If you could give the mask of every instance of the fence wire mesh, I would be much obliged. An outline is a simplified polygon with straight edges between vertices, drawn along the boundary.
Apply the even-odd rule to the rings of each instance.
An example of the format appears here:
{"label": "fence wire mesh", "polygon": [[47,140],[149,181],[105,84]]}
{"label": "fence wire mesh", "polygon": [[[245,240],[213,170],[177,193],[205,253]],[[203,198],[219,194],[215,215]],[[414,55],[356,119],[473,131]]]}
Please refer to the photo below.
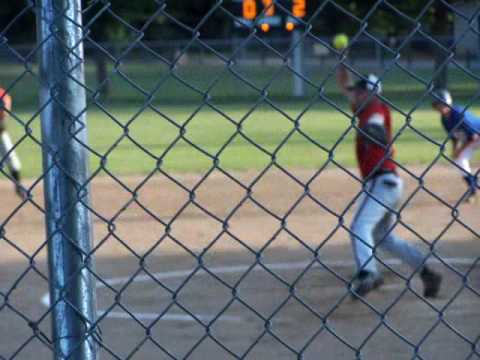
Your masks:
{"label": "fence wire mesh", "polygon": [[[85,46],[85,58],[54,69],[84,88],[88,103],[78,114],[59,101],[62,88],[53,85],[45,103],[38,102],[41,85],[38,58],[47,45],[44,39],[31,46],[10,40],[23,28],[34,32],[34,19],[41,20],[44,1],[28,1],[15,5],[0,28],[1,80],[1,155],[2,193],[0,255],[0,359],[79,358],[76,349],[64,354],[57,348],[51,320],[55,307],[65,303],[85,324],[79,336],[98,348],[99,357],[110,359],[344,359],[480,359],[480,332],[479,211],[472,194],[478,186],[478,171],[467,166],[479,144],[480,126],[469,111],[478,111],[478,51],[480,6],[478,2],[306,1],[306,15],[300,12],[302,1],[203,1],[195,5],[171,1],[141,1],[136,8],[120,1],[91,0],[83,2],[83,24],[67,19],[81,34],[81,42],[61,43],[69,57]],[[73,239],[66,239],[82,263],[76,274],[87,270],[96,283],[97,319],[91,324],[67,297],[72,279],[59,289],[49,273],[47,249],[55,235],[68,233],[63,217],[57,218],[55,234],[45,236],[48,219],[42,185],[56,166],[77,188],[72,208],[82,206],[93,220],[93,247],[86,254]],[[40,114],[52,103],[63,107],[71,122],[71,134],[58,149],[46,145],[40,130]],[[395,129],[384,145],[361,124],[362,110],[377,100],[392,110]],[[339,87],[339,72],[357,81],[374,72],[379,79],[368,85],[382,85],[382,93],[371,92],[354,111]],[[81,183],[61,162],[62,152],[73,144],[88,151],[91,171]],[[355,168],[355,138],[382,151],[382,159],[366,179]],[[444,132],[438,114],[431,109],[432,99],[445,102],[439,87],[450,88],[459,120]],[[363,296],[359,285],[383,277],[386,284]],[[332,46],[332,33],[348,32],[348,47]],[[424,288],[438,281],[437,275],[443,278],[438,296],[428,297]],[[392,202],[390,186],[401,187],[400,178],[405,182],[404,196]],[[247,21],[241,17],[247,3],[255,7],[255,16]],[[81,137],[83,115],[88,115],[89,142]],[[403,243],[395,245],[395,232],[419,250],[419,254]],[[84,64],[87,78],[82,83],[73,75]],[[224,32],[222,42],[205,36],[217,30]],[[55,160],[42,166],[42,151]],[[60,8],[57,17],[67,18],[69,8]],[[387,181],[382,191],[375,190],[375,181]],[[54,42],[55,36],[56,17],[50,25]],[[58,293],[57,301],[50,301],[50,290]],[[301,96],[294,96],[294,86],[301,86]],[[396,174],[382,166],[388,160]],[[449,142],[457,144],[451,155]],[[396,157],[390,158],[394,144]]]}

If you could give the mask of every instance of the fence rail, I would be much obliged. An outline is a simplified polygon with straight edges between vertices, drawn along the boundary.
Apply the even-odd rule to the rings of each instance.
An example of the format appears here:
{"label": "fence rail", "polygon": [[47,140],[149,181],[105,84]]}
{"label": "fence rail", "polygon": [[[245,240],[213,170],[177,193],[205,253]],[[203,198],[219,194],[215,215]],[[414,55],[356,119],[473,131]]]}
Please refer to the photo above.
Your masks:
{"label": "fence rail", "polygon": [[[407,42],[402,51],[402,57],[398,61],[408,63],[409,68],[415,68],[418,64],[412,60],[420,58],[427,62],[432,62],[434,58],[432,51],[433,47],[432,42],[427,39],[420,37],[407,38],[399,36],[392,39],[382,37],[379,42],[362,35],[351,48],[352,62],[370,62],[379,67],[384,66],[387,54],[380,43],[393,46]],[[131,48],[124,61],[137,62],[148,62],[142,50],[145,46],[166,58],[172,60],[190,43],[189,39],[180,40],[174,40],[157,41],[148,41],[132,44],[125,40],[97,42],[101,47],[107,49],[113,56],[119,56],[124,48]],[[323,45],[331,42],[331,36],[319,36],[315,39],[307,38],[303,39],[305,62],[318,65],[323,60],[336,61],[337,55],[330,47]],[[249,63],[254,62],[265,62],[275,56],[263,46],[257,43],[249,43],[242,47],[244,50],[238,54],[237,61]],[[0,49],[0,63],[18,63],[18,58],[12,56],[12,51],[26,58],[37,48],[36,44],[20,43],[14,43]],[[208,39],[204,41],[209,47],[219,49],[222,54],[233,54],[242,40],[242,37],[223,39]],[[189,45],[189,52],[198,62],[215,63],[221,66],[221,61],[204,47],[197,44]],[[268,38],[264,41],[271,46],[284,52],[291,46],[290,34],[279,38]],[[461,51],[456,54],[457,61],[473,66],[477,66],[478,56],[474,51]],[[86,43],[85,50],[87,60],[98,52],[97,44]],[[439,36],[438,40],[448,44],[455,44],[455,38],[451,36]],[[35,63],[38,58],[34,57],[30,61]],[[152,58],[151,62],[156,62]]]}

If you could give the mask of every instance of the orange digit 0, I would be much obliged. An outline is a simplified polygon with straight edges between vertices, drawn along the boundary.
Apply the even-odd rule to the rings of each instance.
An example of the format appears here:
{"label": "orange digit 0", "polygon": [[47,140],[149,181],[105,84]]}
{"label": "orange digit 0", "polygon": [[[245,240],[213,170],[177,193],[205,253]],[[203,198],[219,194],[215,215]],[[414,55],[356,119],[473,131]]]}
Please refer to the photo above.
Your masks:
{"label": "orange digit 0", "polygon": [[257,14],[257,8],[256,1],[254,0],[243,0],[243,15],[244,19],[249,20],[253,20],[256,18]]}

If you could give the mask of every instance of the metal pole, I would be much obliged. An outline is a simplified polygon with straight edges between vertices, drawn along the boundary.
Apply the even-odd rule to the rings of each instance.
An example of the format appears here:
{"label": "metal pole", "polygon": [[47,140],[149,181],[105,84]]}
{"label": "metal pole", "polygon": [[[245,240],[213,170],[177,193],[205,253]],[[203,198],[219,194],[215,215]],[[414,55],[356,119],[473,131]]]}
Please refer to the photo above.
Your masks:
{"label": "metal pole", "polygon": [[[292,31],[292,46],[294,47],[293,54],[293,62],[292,66],[296,73],[303,74],[304,52],[304,45],[301,39],[301,31],[297,29]],[[293,96],[298,97],[304,96],[304,84],[303,80],[299,77],[293,73]]]}
{"label": "metal pole", "polygon": [[38,37],[41,45],[40,62],[40,102],[42,106],[41,120],[43,151],[44,185],[50,280],[50,301],[52,308],[52,328],[55,351],[55,359],[96,360],[97,350],[94,327],[96,316],[95,285],[91,275],[93,264],[90,256],[92,237],[92,225],[89,212],[86,206],[89,202],[87,151],[83,145],[87,143],[86,119],[85,113],[86,105],[84,82],[84,68],[82,36],[81,0],[39,0],[37,10]]}

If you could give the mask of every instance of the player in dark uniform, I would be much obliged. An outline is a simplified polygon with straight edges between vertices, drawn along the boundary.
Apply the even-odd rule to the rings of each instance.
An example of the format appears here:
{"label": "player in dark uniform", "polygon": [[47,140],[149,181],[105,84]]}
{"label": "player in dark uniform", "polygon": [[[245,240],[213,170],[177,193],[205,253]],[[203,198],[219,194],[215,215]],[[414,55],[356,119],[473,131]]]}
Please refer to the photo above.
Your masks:
{"label": "player in dark uniform", "polygon": [[451,94],[445,89],[435,90],[433,95],[434,99],[432,103],[433,108],[441,114],[441,120],[444,128],[452,142],[452,158],[460,170],[468,188],[464,198],[465,202],[475,202],[477,191],[478,186],[476,177],[471,168],[470,164],[470,160],[473,156],[475,151],[480,148],[480,117],[478,117],[463,107],[453,104]]}
{"label": "player in dark uniform", "polygon": [[397,173],[397,166],[393,159],[394,155],[392,140],[392,120],[389,107],[377,96],[381,91],[381,84],[376,76],[370,75],[352,85],[348,71],[345,66],[340,66],[337,71],[337,84],[350,101],[353,113],[358,119],[358,128],[355,148],[361,175],[364,181],[364,191],[359,200],[359,205],[351,227],[351,237],[354,253],[358,268],[358,273],[352,289],[353,297],[364,296],[369,292],[383,284],[383,279],[377,267],[375,255],[377,248],[385,249],[401,259],[419,273],[424,285],[424,297],[435,297],[439,291],[442,277],[424,264],[425,257],[418,249],[396,235],[392,232],[396,222],[396,210],[402,197],[403,187],[403,182]]}

